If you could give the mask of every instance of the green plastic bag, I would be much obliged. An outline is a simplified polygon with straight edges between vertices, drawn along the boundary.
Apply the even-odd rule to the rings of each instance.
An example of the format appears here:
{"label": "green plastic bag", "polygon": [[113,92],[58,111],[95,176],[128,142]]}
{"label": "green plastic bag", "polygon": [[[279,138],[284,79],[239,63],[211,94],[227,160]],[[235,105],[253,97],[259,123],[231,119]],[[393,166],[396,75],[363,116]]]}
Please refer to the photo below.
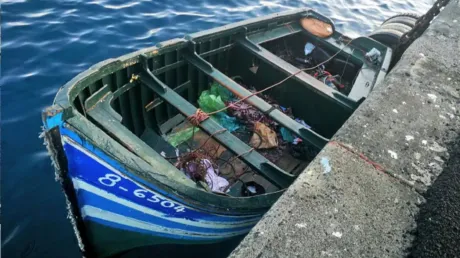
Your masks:
{"label": "green plastic bag", "polygon": [[217,96],[213,94],[211,94],[209,90],[204,90],[201,94],[198,100],[198,103],[200,107],[204,112],[208,113],[216,111],[225,108],[225,105],[220,96]]}
{"label": "green plastic bag", "polygon": [[211,94],[216,96],[220,96],[223,101],[225,102],[233,99],[234,97],[233,93],[223,86],[216,82],[215,82],[211,85],[210,92]]}
{"label": "green plastic bag", "polygon": [[[216,82],[214,82],[211,86],[210,90],[206,90],[202,92],[198,100],[198,103],[200,107],[204,112],[208,113],[220,110],[226,107],[224,103],[223,99],[228,100],[232,99],[232,93],[228,90]],[[236,130],[240,127],[238,123],[234,117],[228,116],[224,111],[218,113],[211,116],[214,120],[229,131],[232,132]]]}
{"label": "green plastic bag", "polygon": [[195,127],[191,127],[187,128],[178,132],[170,134],[166,137],[166,141],[172,145],[174,147],[176,147],[182,143],[186,141],[192,137],[194,132],[196,132],[195,133],[199,131],[199,128]]}

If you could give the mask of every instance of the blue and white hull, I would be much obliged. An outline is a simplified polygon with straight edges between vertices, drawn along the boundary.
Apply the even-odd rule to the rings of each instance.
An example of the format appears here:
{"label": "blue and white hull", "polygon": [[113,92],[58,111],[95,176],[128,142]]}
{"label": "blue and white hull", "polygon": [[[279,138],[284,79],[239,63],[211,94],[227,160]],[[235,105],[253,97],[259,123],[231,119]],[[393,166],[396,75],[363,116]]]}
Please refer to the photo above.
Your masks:
{"label": "blue and white hull", "polygon": [[[64,152],[68,162],[68,176],[72,183],[81,219],[86,226],[86,235],[101,234],[101,232],[91,232],[95,225],[99,225],[124,232],[130,232],[154,239],[158,244],[176,243],[187,244],[214,243],[246,234],[260,219],[262,214],[235,216],[215,214],[197,209],[160,193],[155,186],[135,177],[119,163],[107,156],[103,152],[82,139],[76,134],[65,128],[61,128],[61,139]],[[98,253],[99,248],[106,250],[108,240],[104,240],[105,247],[91,246]],[[112,247],[110,249],[116,252],[118,248]],[[138,246],[145,245],[144,240]],[[99,226],[93,230],[101,230]]]}

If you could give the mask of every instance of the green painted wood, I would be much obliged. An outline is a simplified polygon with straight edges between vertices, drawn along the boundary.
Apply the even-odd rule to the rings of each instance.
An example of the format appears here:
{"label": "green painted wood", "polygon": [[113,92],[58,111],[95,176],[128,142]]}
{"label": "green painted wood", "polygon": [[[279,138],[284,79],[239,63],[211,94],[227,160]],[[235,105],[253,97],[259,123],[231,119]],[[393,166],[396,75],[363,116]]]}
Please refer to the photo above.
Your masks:
{"label": "green painted wood", "polygon": [[[211,44],[210,51],[207,52],[213,51],[217,49],[219,49],[219,39],[213,39],[212,41],[211,39]],[[210,63],[216,66],[217,66],[217,55],[215,54],[211,54],[209,59]]]}
{"label": "green painted wood", "polygon": [[191,185],[195,185],[194,182],[187,178],[184,173],[176,169],[173,165],[168,162],[158,153],[152,149],[145,143],[138,138],[133,132],[122,126],[116,117],[112,116],[112,110],[110,103],[114,97],[113,93],[109,93],[102,99],[90,110],[88,111],[88,115],[92,117],[96,122],[102,128],[127,149],[136,154],[159,172],[166,176],[172,176],[176,180],[184,184]]}
{"label": "green painted wood", "polygon": [[[293,181],[295,177],[285,172],[269,161],[255,150],[251,151],[252,148],[247,145],[228,131],[218,132],[223,130],[224,128],[212,119],[210,118],[200,123],[200,128],[207,132],[210,135],[215,134],[213,137],[221,144],[236,155],[241,155],[240,158],[257,171],[265,178],[275,185],[284,188],[288,187]],[[140,75],[140,79],[143,84],[156,92],[156,94],[169,103],[177,108],[184,116],[188,117],[196,113],[196,107],[191,104],[171,89],[152,74],[144,70]]]}
{"label": "green painted wood", "polygon": [[89,85],[89,87],[90,95],[97,91],[98,90],[97,83],[95,82]]}
{"label": "green painted wood", "polygon": [[[180,51],[192,41],[199,42],[220,39],[219,50],[214,48],[200,54],[204,57],[217,55],[219,60],[216,66],[223,74],[238,75],[247,67],[241,67],[241,70],[233,70],[229,66],[241,66],[253,57],[246,52],[235,52],[234,48],[243,48],[233,43],[233,37],[242,31],[250,31],[247,35],[254,33],[263,33],[270,34],[269,30],[275,30],[277,26],[287,22],[295,21],[312,10],[301,9],[257,18],[194,34],[187,39],[175,39],[113,59],[99,63],[80,74],[66,84],[57,94],[54,104],[65,111],[65,126],[83,136],[84,140],[90,142],[125,166],[130,172],[183,199],[185,203],[189,203],[208,211],[223,214],[232,214],[253,213],[268,209],[282,193],[282,191],[246,198],[231,198],[206,192],[192,184],[184,183],[177,179],[183,174],[165,160],[151,153],[151,148],[145,144],[129,130],[119,122],[122,116],[123,122],[128,127],[132,127],[131,116],[123,116],[126,111],[126,106],[131,107],[132,103],[125,103],[124,108],[121,107],[120,96],[116,97],[118,91],[114,92],[112,101],[106,101],[107,97],[102,99],[106,106],[102,108],[96,107],[89,112],[100,112],[98,119],[94,119],[90,113],[87,119],[83,103],[92,95],[88,86],[102,79],[102,84],[111,86],[105,77],[111,75],[113,84],[119,88],[127,86],[126,67],[135,66],[140,62],[140,55],[146,55],[149,61],[149,69],[163,69],[162,73],[171,70],[178,79],[181,73],[192,85],[186,95],[189,101],[195,101],[199,95],[197,91],[198,74],[203,72],[199,71],[195,66],[177,57],[177,61],[165,69],[164,55],[172,51]],[[292,102],[299,103],[296,109],[306,109],[304,113],[310,112],[320,117],[315,122],[317,126],[322,123],[324,128],[338,128],[353,110],[347,111],[339,110],[335,104],[330,104],[318,95],[309,96],[306,104],[305,92],[296,89],[285,96],[290,96]],[[154,124],[160,124],[166,120],[165,109],[165,103],[155,108],[155,115],[150,111]],[[141,89],[142,105],[147,100],[143,98],[146,91],[153,96],[149,101],[155,98],[154,93],[146,87],[133,86]],[[99,120],[107,124],[106,128],[93,122]],[[369,42],[368,47],[380,46],[378,43]],[[121,80],[116,76],[118,72],[125,73]],[[266,76],[271,76],[272,69],[266,69]],[[161,163],[168,168],[164,170],[157,163]],[[188,67],[183,73],[178,70],[183,67]],[[157,119],[156,111],[164,116]],[[356,45],[360,45],[366,42],[355,41]],[[99,231],[104,232],[109,236],[115,232]],[[92,240],[101,236],[94,233]],[[263,80],[263,77],[254,77],[255,80]],[[299,83],[290,83],[296,88]],[[283,95],[282,90],[275,95]],[[326,41],[338,39],[334,37]],[[329,112],[321,112],[328,108]],[[116,245],[122,246],[119,241]],[[314,100],[319,97],[321,101]],[[278,75],[283,78],[283,73]],[[114,108],[119,113],[113,112]],[[92,93],[98,93],[97,89]],[[144,109],[140,116],[144,115]],[[139,241],[133,238],[133,242]],[[268,67],[268,63],[263,64]],[[320,113],[316,111],[322,109]]]}
{"label": "green painted wood", "polygon": [[274,28],[270,31],[266,31],[264,30],[260,32],[254,33],[248,36],[249,40],[255,44],[259,44],[273,40],[291,35],[302,31],[303,30],[299,23],[297,22],[291,22],[291,23],[275,28]]}
{"label": "green painted wood", "polygon": [[[315,132],[307,128],[293,120],[279,110],[274,108],[269,104],[257,96],[252,96],[245,101],[265,113],[268,113],[268,116],[288,129],[303,139],[319,149],[323,148],[328,141],[328,140]],[[241,98],[243,98],[251,95],[251,92],[238,84],[215,68],[196,54],[197,53],[184,52],[184,58],[194,65],[199,69]]]}
{"label": "green painted wood", "polygon": [[[174,89],[177,86],[176,81],[177,78],[174,70],[177,70],[177,67],[176,69],[167,71],[165,73],[165,78],[164,82],[172,88]],[[175,52],[166,53],[165,56],[165,66],[176,63],[176,52],[174,51]],[[167,108],[167,118],[168,120],[177,114],[177,111],[174,110],[172,106],[167,103],[165,103]]]}
{"label": "green painted wood", "polygon": [[[269,193],[250,197],[238,198],[219,195],[206,191],[201,187],[189,180],[184,182],[182,181],[184,173],[178,170],[163,158],[156,159],[157,156],[153,156],[151,161],[143,160],[143,156],[147,156],[152,149],[141,141],[138,137],[131,137],[128,141],[135,142],[139,142],[138,149],[130,150],[126,148],[115,138],[111,137],[107,137],[107,133],[100,127],[90,122],[85,118],[81,116],[73,116],[64,126],[77,133],[82,136],[85,140],[99,148],[109,156],[112,157],[125,167],[129,172],[153,184],[164,191],[169,192],[188,204],[196,207],[200,210],[212,213],[232,215],[251,215],[263,213],[280,197],[284,190]],[[121,123],[112,123],[113,129],[124,127]],[[157,163],[172,168],[164,170],[162,166],[158,166]],[[109,115],[105,113],[105,119],[108,119]],[[108,98],[107,103],[112,99]]]}
{"label": "green painted wood", "polygon": [[[192,85],[196,85],[197,81],[197,73],[196,69],[192,64],[188,64],[188,76],[187,76],[191,84]],[[196,87],[189,87],[187,98],[187,100],[191,103],[195,103],[198,98],[197,91]]]}
{"label": "green painted wood", "polygon": [[[242,47],[258,58],[270,64],[275,68],[284,72],[288,76],[293,74],[299,72],[298,68],[288,63],[264,48],[260,46],[255,44],[249,40],[245,37],[241,37],[236,41],[238,45]],[[339,92],[334,90],[310,75],[304,72],[302,72],[297,74],[293,77],[307,86],[312,87],[318,90],[319,92],[335,101],[345,109],[354,110],[357,106],[353,100],[349,99],[345,96],[337,97],[340,95],[344,95]]]}
{"label": "green painted wood", "polygon": [[[183,93],[188,90],[191,89],[191,82],[189,81],[186,82],[180,85],[174,89],[176,92],[180,94]],[[154,103],[148,105],[148,108],[143,108],[147,111],[149,111],[153,110],[164,103],[164,101],[158,98],[153,102]],[[142,88],[147,88],[143,86]]]}
{"label": "green painted wood", "polygon": [[100,89],[87,98],[84,104],[84,108],[88,111],[92,109],[97,103],[101,99],[107,94],[111,92],[110,89],[111,88],[107,85],[106,85]]}
{"label": "green painted wood", "polygon": [[[127,94],[123,94],[117,99],[119,99],[120,107],[120,112],[123,119],[122,122],[128,129],[132,131],[134,129],[131,117],[130,110],[129,99]],[[124,69],[123,69],[116,72],[116,80],[117,88],[120,88],[128,82],[126,70]]]}
{"label": "green painted wood", "polygon": [[[134,132],[136,136],[140,136],[143,132],[145,128],[143,119],[142,115],[144,108],[142,105],[140,89],[140,87],[135,87],[129,91],[129,96],[131,109],[132,121],[133,119]],[[133,66],[128,68],[128,78],[131,78],[132,75],[137,73],[139,69],[139,66]]]}
{"label": "green painted wood", "polygon": [[[155,119],[157,124],[161,124],[165,122],[167,120],[166,109],[165,104],[161,103],[159,104],[162,104],[155,108],[154,113],[155,111]],[[153,58],[153,68],[154,70],[158,69],[162,67],[166,67],[164,63],[164,55],[158,55]],[[157,98],[159,97],[155,95],[155,99],[159,100],[155,100],[155,102],[161,101]],[[159,74],[160,76],[160,74],[164,76],[164,72]]]}

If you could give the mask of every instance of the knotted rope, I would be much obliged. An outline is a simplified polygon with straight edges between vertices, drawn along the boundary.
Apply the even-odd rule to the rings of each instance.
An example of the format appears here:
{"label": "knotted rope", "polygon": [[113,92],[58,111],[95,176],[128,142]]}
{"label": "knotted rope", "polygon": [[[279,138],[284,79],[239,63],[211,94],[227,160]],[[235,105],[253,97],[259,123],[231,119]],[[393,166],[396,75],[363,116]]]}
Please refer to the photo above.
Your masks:
{"label": "knotted rope", "polygon": [[195,113],[187,117],[187,118],[191,124],[195,126],[199,126],[201,122],[202,122],[209,118],[209,115],[205,112],[200,109],[197,109]]}

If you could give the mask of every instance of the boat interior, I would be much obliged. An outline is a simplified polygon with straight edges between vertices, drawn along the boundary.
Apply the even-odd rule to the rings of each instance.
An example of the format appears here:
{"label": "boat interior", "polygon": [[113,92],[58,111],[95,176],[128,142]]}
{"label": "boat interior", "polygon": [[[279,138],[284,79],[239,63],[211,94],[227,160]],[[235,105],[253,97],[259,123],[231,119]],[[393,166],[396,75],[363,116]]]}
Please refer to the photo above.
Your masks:
{"label": "boat interior", "polygon": [[[319,38],[306,31],[298,21],[303,17],[312,16],[332,24],[330,20],[312,11],[305,11],[246,24],[215,29],[190,35],[176,43],[162,44],[147,54],[139,54],[138,61],[95,79],[80,91],[73,101],[74,107],[111,137],[133,152],[154,156],[178,167],[176,173],[183,173],[177,165],[184,162],[184,154],[191,153],[197,157],[209,157],[219,174],[229,182],[224,191],[215,193],[233,197],[244,197],[274,192],[287,188],[319,152],[365,98],[375,83],[385,64],[385,58],[376,64],[366,60],[365,55],[373,48],[379,50],[383,57],[387,56],[387,48],[365,36],[352,40],[336,31],[329,38]],[[259,139],[259,146],[254,146],[254,121],[239,121],[238,129],[230,130],[216,117],[212,116],[198,124],[191,122],[189,118],[198,113],[202,93],[210,90],[213,84],[231,93],[236,101],[246,98],[243,102],[261,117],[258,121],[266,121],[276,133],[276,148],[257,148],[264,143]],[[188,129],[192,136],[174,144],[170,142],[171,135]],[[325,79],[319,78],[317,69],[307,70],[329,59],[321,68],[332,76]],[[307,43],[314,45],[314,56],[307,60],[305,49]],[[281,128],[290,134],[300,145],[286,140],[280,132]],[[197,182],[197,186],[211,192],[212,186]],[[280,85],[256,95],[251,94],[263,90],[281,81]],[[329,80],[333,76],[337,82],[333,86]],[[234,120],[234,115],[228,111],[226,115]]]}

